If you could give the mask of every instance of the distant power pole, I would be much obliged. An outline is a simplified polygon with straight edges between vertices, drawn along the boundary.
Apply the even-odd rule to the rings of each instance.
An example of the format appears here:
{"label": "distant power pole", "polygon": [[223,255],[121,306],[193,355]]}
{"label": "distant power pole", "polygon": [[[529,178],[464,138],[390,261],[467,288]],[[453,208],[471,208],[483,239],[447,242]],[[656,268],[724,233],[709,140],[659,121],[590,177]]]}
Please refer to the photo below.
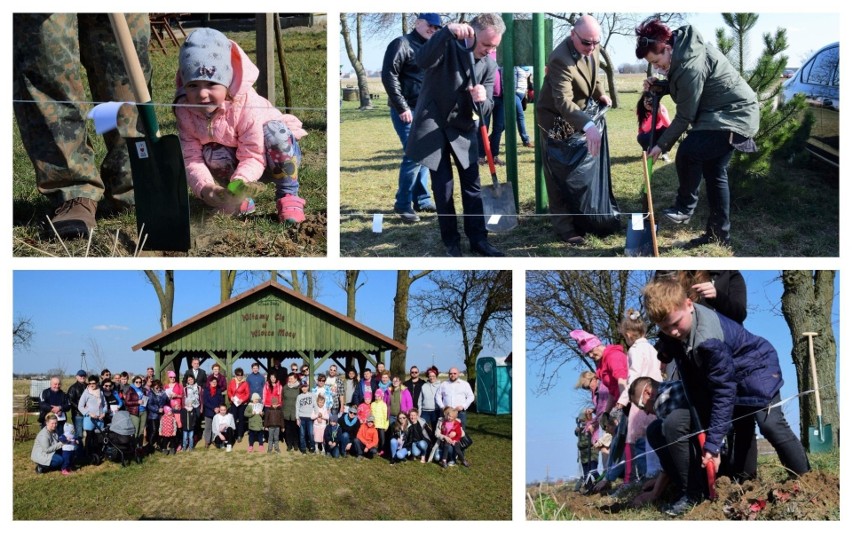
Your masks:
{"label": "distant power pole", "polygon": [[549,465],[546,466],[546,471],[545,484],[549,485],[550,484]]}
{"label": "distant power pole", "polygon": [[86,370],[88,374],[89,372],[89,368],[86,362],[86,353],[84,349],[81,354],[81,363],[80,368]]}

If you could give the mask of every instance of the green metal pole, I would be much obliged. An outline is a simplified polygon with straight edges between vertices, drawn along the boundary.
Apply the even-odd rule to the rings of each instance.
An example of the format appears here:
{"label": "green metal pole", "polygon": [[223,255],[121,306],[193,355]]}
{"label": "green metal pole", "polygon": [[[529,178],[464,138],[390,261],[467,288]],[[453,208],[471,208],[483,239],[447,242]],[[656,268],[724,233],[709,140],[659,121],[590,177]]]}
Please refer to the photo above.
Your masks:
{"label": "green metal pole", "polygon": [[[533,13],[534,68],[534,82],[537,100],[543,84],[547,56],[548,52],[545,48],[545,26],[543,13]],[[543,146],[541,138],[541,131],[536,122],[534,129],[535,145],[535,210],[536,214],[546,213],[548,209],[547,196],[542,166],[542,152]]]}
{"label": "green metal pole", "polygon": [[505,155],[508,181],[512,183],[513,187],[516,213],[519,209],[517,145],[517,128],[515,110],[515,91],[514,60],[515,56],[514,47],[514,13],[503,13],[502,17],[506,27],[502,42],[503,73],[502,80],[503,87],[502,96],[504,104],[503,108],[505,129]]}

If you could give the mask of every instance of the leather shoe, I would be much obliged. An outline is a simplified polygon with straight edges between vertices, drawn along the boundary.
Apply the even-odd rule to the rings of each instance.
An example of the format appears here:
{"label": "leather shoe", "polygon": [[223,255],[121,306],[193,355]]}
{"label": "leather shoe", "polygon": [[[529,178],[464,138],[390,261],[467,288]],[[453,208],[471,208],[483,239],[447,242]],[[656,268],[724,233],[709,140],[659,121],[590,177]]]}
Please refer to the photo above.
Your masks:
{"label": "leather shoe", "polygon": [[471,251],[479,255],[489,257],[505,257],[505,253],[492,246],[488,241],[484,240],[477,243],[471,243]]}
{"label": "leather shoe", "polygon": [[404,223],[415,223],[420,221],[419,217],[412,209],[404,210],[394,208],[394,212],[398,214]]}
{"label": "leather shoe", "polygon": [[91,229],[96,226],[95,215],[97,208],[97,202],[91,199],[82,197],[78,197],[64,202],[62,205],[58,207],[53,218],[51,219],[53,226],[61,239],[72,239],[82,237],[87,237]]}
{"label": "leather shoe", "polygon": [[414,211],[425,212],[436,212],[436,207],[434,203],[430,202],[421,206],[414,206]]}
{"label": "leather shoe", "polygon": [[671,207],[663,210],[663,215],[670,221],[677,224],[684,224],[688,223],[691,219],[692,214],[683,213],[676,207]]}
{"label": "leather shoe", "polygon": [[462,254],[459,242],[457,242],[446,245],[447,257],[462,257]]}
{"label": "leather shoe", "polygon": [[572,234],[560,235],[560,239],[571,246],[581,246],[585,244],[585,240],[583,236],[575,233],[570,233]]}

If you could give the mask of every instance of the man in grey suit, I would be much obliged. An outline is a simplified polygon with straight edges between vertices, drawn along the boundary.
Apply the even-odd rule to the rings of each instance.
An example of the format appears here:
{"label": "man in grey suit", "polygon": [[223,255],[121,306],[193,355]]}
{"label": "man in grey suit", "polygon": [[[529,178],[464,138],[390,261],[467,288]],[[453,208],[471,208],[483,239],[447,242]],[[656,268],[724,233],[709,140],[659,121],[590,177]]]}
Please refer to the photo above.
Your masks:
{"label": "man in grey suit", "polygon": [[[593,156],[599,155],[602,138],[592,119],[584,110],[589,100],[594,99],[604,105],[611,105],[611,100],[605,93],[598,75],[599,56],[598,47],[601,37],[601,29],[595,18],[585,14],[576,21],[569,37],[555,48],[548,58],[547,71],[541,89],[537,95],[536,108],[537,124],[547,132],[553,127],[556,118],[560,117],[576,131],[585,131],[589,153]],[[574,225],[569,206],[558,184],[559,177],[551,175],[548,165],[544,165],[546,183],[553,227],[559,237],[570,245],[582,245],[585,239],[575,231]],[[546,133],[543,137],[543,154],[547,153],[546,146],[548,141]]]}
{"label": "man in grey suit", "polygon": [[[504,256],[487,241],[479,178],[477,117],[474,111],[474,101],[484,116],[491,111],[496,63],[486,55],[500,44],[505,27],[500,15],[487,13],[476,16],[470,23],[451,23],[432,35],[416,54],[416,63],[425,71],[423,84],[413,116],[413,121],[405,152],[407,156],[430,169],[433,194],[439,218],[441,237],[449,256],[462,257],[452,192],[453,187],[452,158],[458,171],[464,217],[464,231],[470,242],[471,251],[482,256]],[[474,80],[470,79],[471,66],[468,52],[463,48],[473,46]]]}

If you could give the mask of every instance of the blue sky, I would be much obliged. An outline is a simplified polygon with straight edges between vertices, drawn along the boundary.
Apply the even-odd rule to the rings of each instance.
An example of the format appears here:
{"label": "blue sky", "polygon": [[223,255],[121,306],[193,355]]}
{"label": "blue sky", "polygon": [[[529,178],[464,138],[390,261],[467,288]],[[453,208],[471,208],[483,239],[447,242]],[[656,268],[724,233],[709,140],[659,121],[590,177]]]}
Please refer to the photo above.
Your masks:
{"label": "blue sky", "polygon": [[[153,363],[153,353],[144,351],[132,352],[132,346],[159,332],[159,306],[153,289],[142,271],[14,271],[13,317],[31,317],[36,333],[29,350],[14,350],[13,372],[42,372],[61,364],[71,374],[79,369],[82,351],[86,350],[88,365],[95,366],[90,339],[94,339],[101,348],[107,367],[112,371],[140,371]],[[396,271],[366,271],[360,279],[366,285],[358,292],[356,319],[385,335],[393,336],[393,299],[396,283]],[[463,354],[459,335],[437,330],[425,330],[410,316],[412,326],[408,340],[408,365],[416,364],[422,368],[434,363],[443,370],[455,365],[463,368]],[[217,271],[175,271],[174,324],[176,324],[219,303],[219,275]],[[337,271],[324,271],[318,301],[342,314],[346,312],[345,294],[335,283],[343,275]],[[268,279],[268,274],[264,272],[254,281],[239,279],[234,295]],[[431,282],[425,277],[412,284],[412,294],[432,288]],[[506,340],[503,345],[488,351],[489,355],[506,356],[511,349],[511,340]]]}
{"label": "blue sky", "polygon": [[[772,33],[779,27],[787,28],[789,48],[786,52],[789,58],[788,66],[797,67],[813,52],[825,45],[839,40],[840,26],[840,16],[836,13],[762,13],[751,35],[751,59],[755,61],[762,48],[762,35],[767,32]],[[381,70],[384,52],[389,41],[393,38],[386,35],[377,36],[366,33],[364,37],[365,42],[364,63],[368,70]],[[721,15],[717,13],[690,13],[687,18],[688,23],[695,25],[708,41],[715,42],[715,28],[724,27]],[[635,39],[626,37],[615,37],[607,48],[615,64],[632,63],[636,61],[634,54]],[[340,60],[344,73],[353,71],[341,39],[339,38]]]}
{"label": "blue sky", "polygon": [[[544,480],[548,472],[551,479],[574,477],[578,471],[576,448],[576,438],[573,434],[574,420],[580,409],[589,398],[588,391],[574,389],[580,366],[567,365],[560,371],[558,385],[547,394],[539,396],[533,393],[534,384],[528,382],[526,394],[526,482]],[[748,289],[748,316],[744,325],[748,330],[769,340],[778,352],[785,383],[781,391],[782,399],[796,394],[796,376],[791,357],[792,344],[789,329],[781,313],[780,301],[783,290],[779,271],[742,271]],[[839,323],[839,302],[840,278],[839,273],[835,280],[835,296],[833,312],[834,333],[838,351],[840,350]],[[791,401],[783,406],[786,417],[795,432],[799,432],[798,401]],[[527,371],[527,377],[535,376],[536,370],[534,366]],[[554,419],[554,412],[561,414]],[[821,382],[821,387],[828,385]]]}

